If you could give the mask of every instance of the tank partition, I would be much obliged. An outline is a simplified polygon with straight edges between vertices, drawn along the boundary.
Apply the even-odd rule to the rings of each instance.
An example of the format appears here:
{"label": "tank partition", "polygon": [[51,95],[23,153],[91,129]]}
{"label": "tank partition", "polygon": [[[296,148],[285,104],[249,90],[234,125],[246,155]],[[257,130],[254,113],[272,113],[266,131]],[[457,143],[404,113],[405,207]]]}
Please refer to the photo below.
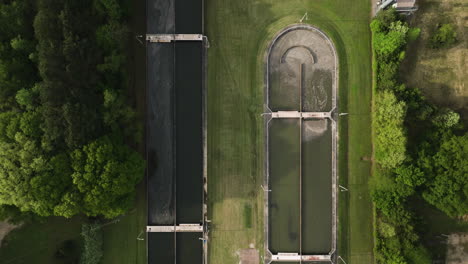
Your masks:
{"label": "tank partition", "polygon": [[174,263],[175,261],[176,253],[175,234],[170,232],[168,233],[148,233],[148,264],[158,264],[162,263],[167,264]]}
{"label": "tank partition", "polygon": [[146,0],[146,10],[147,30],[147,34],[175,34],[175,11],[174,4],[175,0]]}
{"label": "tank partition", "polygon": [[176,260],[177,258],[176,264],[202,264],[203,260],[203,246],[204,240],[200,239],[202,235],[201,233],[177,233],[176,236],[177,245],[176,256]]}
{"label": "tank partition", "polygon": [[312,119],[303,121],[302,130],[302,214],[302,255],[326,255],[331,251],[332,243],[332,160],[333,155],[332,148],[332,121],[328,119]]}
{"label": "tank partition", "polygon": [[176,152],[176,223],[202,223],[203,191],[203,131],[202,116],[203,112],[202,103],[202,52],[203,46],[202,42],[176,42],[175,45],[175,120],[176,134],[175,138]]}
{"label": "tank partition", "polygon": [[175,22],[176,34],[201,34],[203,31],[203,4],[202,0],[175,0],[175,11],[177,15]]}
{"label": "tank partition", "polygon": [[174,157],[175,153],[174,142],[175,138],[174,117],[174,63],[175,49],[173,45],[150,43],[147,47],[147,117],[146,125],[147,133],[146,139],[147,149],[147,174],[148,225],[172,225],[175,220],[175,168],[175,162]]}
{"label": "tank partition", "polygon": [[202,233],[181,233],[168,232],[166,233],[148,233],[148,248],[152,250],[148,250],[148,264],[169,264],[173,263],[178,264],[203,264],[203,240],[200,239]]}
{"label": "tank partition", "polygon": [[203,34],[203,0],[147,0],[147,33],[152,34]]}
{"label": "tank partition", "polygon": [[300,171],[299,167],[300,161],[300,119],[275,119],[270,121],[269,137],[270,183],[269,187],[272,191],[269,194],[269,240],[270,250],[272,253],[285,252],[299,252],[300,248],[300,241],[299,237],[300,233],[300,196],[299,192],[300,184]]}

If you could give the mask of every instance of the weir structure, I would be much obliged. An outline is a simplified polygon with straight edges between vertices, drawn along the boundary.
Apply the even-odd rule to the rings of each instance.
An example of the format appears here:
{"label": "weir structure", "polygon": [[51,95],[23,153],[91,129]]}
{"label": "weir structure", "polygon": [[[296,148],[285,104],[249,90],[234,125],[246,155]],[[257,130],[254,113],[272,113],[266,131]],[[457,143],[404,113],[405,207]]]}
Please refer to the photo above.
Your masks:
{"label": "weir structure", "polygon": [[[266,155],[264,186],[268,186],[265,198],[265,263],[287,262],[308,263],[336,263],[337,217],[337,123],[334,118],[337,107],[338,61],[333,43],[323,32],[309,25],[297,24],[286,28],[275,36],[266,54],[265,95],[265,119],[266,143],[265,147]],[[315,156],[322,155],[321,161],[307,159],[313,151]],[[319,193],[321,187],[327,191]],[[297,194],[299,198],[290,198]],[[326,229],[325,233],[319,230]],[[304,168],[309,163],[313,164]]]}
{"label": "weir structure", "polygon": [[147,0],[147,10],[146,54],[147,88],[146,94],[147,102],[146,131],[147,159],[147,208],[148,214],[146,230],[147,262],[151,264],[163,263],[172,264],[207,264],[209,221],[207,217],[207,175],[205,78],[207,38],[203,34],[204,30],[203,19],[203,0]]}

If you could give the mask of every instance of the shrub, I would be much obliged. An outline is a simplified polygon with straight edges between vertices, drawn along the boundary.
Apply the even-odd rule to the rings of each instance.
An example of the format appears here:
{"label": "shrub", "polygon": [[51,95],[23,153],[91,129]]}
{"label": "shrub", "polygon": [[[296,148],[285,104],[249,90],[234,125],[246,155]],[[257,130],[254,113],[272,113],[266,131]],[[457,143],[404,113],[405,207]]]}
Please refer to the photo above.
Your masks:
{"label": "shrub", "polygon": [[421,30],[420,28],[410,28],[408,32],[407,37],[409,42],[415,41],[419,37]]}
{"label": "shrub", "polygon": [[445,129],[450,128],[454,126],[458,123],[460,119],[460,115],[457,113],[449,109],[441,109],[435,116],[432,120],[433,124],[438,127],[441,128]]}
{"label": "shrub", "polygon": [[425,163],[432,167],[427,170],[433,177],[427,186],[427,190],[424,191],[423,198],[431,204],[443,211],[448,215],[452,217],[461,216],[468,213],[468,162],[468,132],[461,136],[454,136],[446,140],[442,143],[438,152]]}
{"label": "shrub", "polygon": [[383,236],[385,238],[389,238],[395,236],[396,233],[395,228],[394,226],[388,223],[382,221],[378,223],[378,228],[379,234]]}
{"label": "shrub", "polygon": [[447,47],[453,44],[457,41],[457,34],[453,25],[454,24],[443,24],[438,26],[434,34],[431,38],[430,41],[430,45],[431,47],[436,49],[440,48]]}
{"label": "shrub", "polygon": [[84,242],[84,246],[80,261],[80,264],[96,264],[100,263],[100,261],[103,255],[103,251],[102,247],[103,243],[103,235],[102,230],[99,223],[94,223],[90,224],[82,224],[82,232],[81,234],[83,238]]}
{"label": "shrub", "polygon": [[404,250],[405,254],[405,255],[412,264],[427,264],[432,263],[431,256],[431,255],[427,248],[426,248],[421,245],[419,245],[419,246]]}

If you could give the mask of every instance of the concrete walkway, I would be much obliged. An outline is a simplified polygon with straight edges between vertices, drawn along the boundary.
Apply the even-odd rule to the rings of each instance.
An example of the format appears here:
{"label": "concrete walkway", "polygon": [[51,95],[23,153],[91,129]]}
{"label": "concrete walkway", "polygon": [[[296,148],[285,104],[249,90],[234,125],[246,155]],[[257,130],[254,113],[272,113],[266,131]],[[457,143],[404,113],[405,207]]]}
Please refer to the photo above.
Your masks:
{"label": "concrete walkway", "polygon": [[169,43],[175,41],[203,41],[203,35],[201,34],[147,34],[146,36],[146,40],[153,43]]}
{"label": "concrete walkway", "polygon": [[147,226],[147,232],[203,232],[203,226],[199,224],[179,224],[181,225],[173,226]]}
{"label": "concrete walkway", "polygon": [[272,256],[271,260],[277,262],[289,262],[294,261],[298,262],[303,261],[318,261],[331,262],[331,256],[329,255],[300,255],[297,253],[279,253],[276,255],[272,255]]}
{"label": "concrete walkway", "polygon": [[308,112],[288,111],[277,111],[279,112],[275,112],[271,113],[272,118],[297,118],[310,119],[312,118],[323,119],[327,118],[331,119],[331,112]]}

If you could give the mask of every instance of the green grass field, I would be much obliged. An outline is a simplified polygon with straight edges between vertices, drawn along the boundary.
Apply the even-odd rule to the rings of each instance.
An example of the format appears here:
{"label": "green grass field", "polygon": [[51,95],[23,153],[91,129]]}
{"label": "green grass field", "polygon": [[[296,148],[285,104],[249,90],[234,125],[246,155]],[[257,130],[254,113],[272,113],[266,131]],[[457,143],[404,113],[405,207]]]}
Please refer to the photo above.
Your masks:
{"label": "green grass field", "polygon": [[103,248],[104,254],[102,264],[126,264],[130,263],[141,264],[146,264],[146,240],[138,240],[137,237],[145,239],[146,233],[146,201],[145,184],[141,183],[138,187],[139,191],[135,205],[135,208],[121,218],[118,222],[104,226],[104,239]]}
{"label": "green grass field", "polygon": [[[27,224],[11,232],[4,238],[0,252],[0,264],[28,264],[32,263],[39,264],[69,264],[78,263],[79,257],[81,253],[82,241],[80,233],[81,231],[81,225],[85,219],[79,217],[75,217],[71,219],[66,219],[62,217],[49,217],[42,223]],[[67,243],[69,244],[66,256],[59,257],[56,254],[61,247]]]}
{"label": "green grass field", "polygon": [[[339,194],[340,229],[339,251],[342,257],[349,263],[373,263],[372,207],[367,184],[371,169],[371,107],[372,83],[369,21],[370,17],[370,2],[366,0],[353,1],[335,0],[324,0],[312,1],[290,0],[279,1],[269,0],[248,1],[206,0],[205,30],[211,45],[208,51],[208,93],[208,138],[209,208],[212,224],[209,258],[211,263],[238,263],[238,250],[254,245],[263,255],[263,192],[260,186],[263,182],[264,142],[263,120],[260,115],[263,111],[264,67],[265,52],[271,39],[285,26],[296,23],[308,12],[308,23],[316,26],[328,34],[335,42],[340,64],[340,111],[349,113],[340,123],[340,183],[350,190]],[[246,228],[244,209],[247,205],[252,208],[250,227]]]}

